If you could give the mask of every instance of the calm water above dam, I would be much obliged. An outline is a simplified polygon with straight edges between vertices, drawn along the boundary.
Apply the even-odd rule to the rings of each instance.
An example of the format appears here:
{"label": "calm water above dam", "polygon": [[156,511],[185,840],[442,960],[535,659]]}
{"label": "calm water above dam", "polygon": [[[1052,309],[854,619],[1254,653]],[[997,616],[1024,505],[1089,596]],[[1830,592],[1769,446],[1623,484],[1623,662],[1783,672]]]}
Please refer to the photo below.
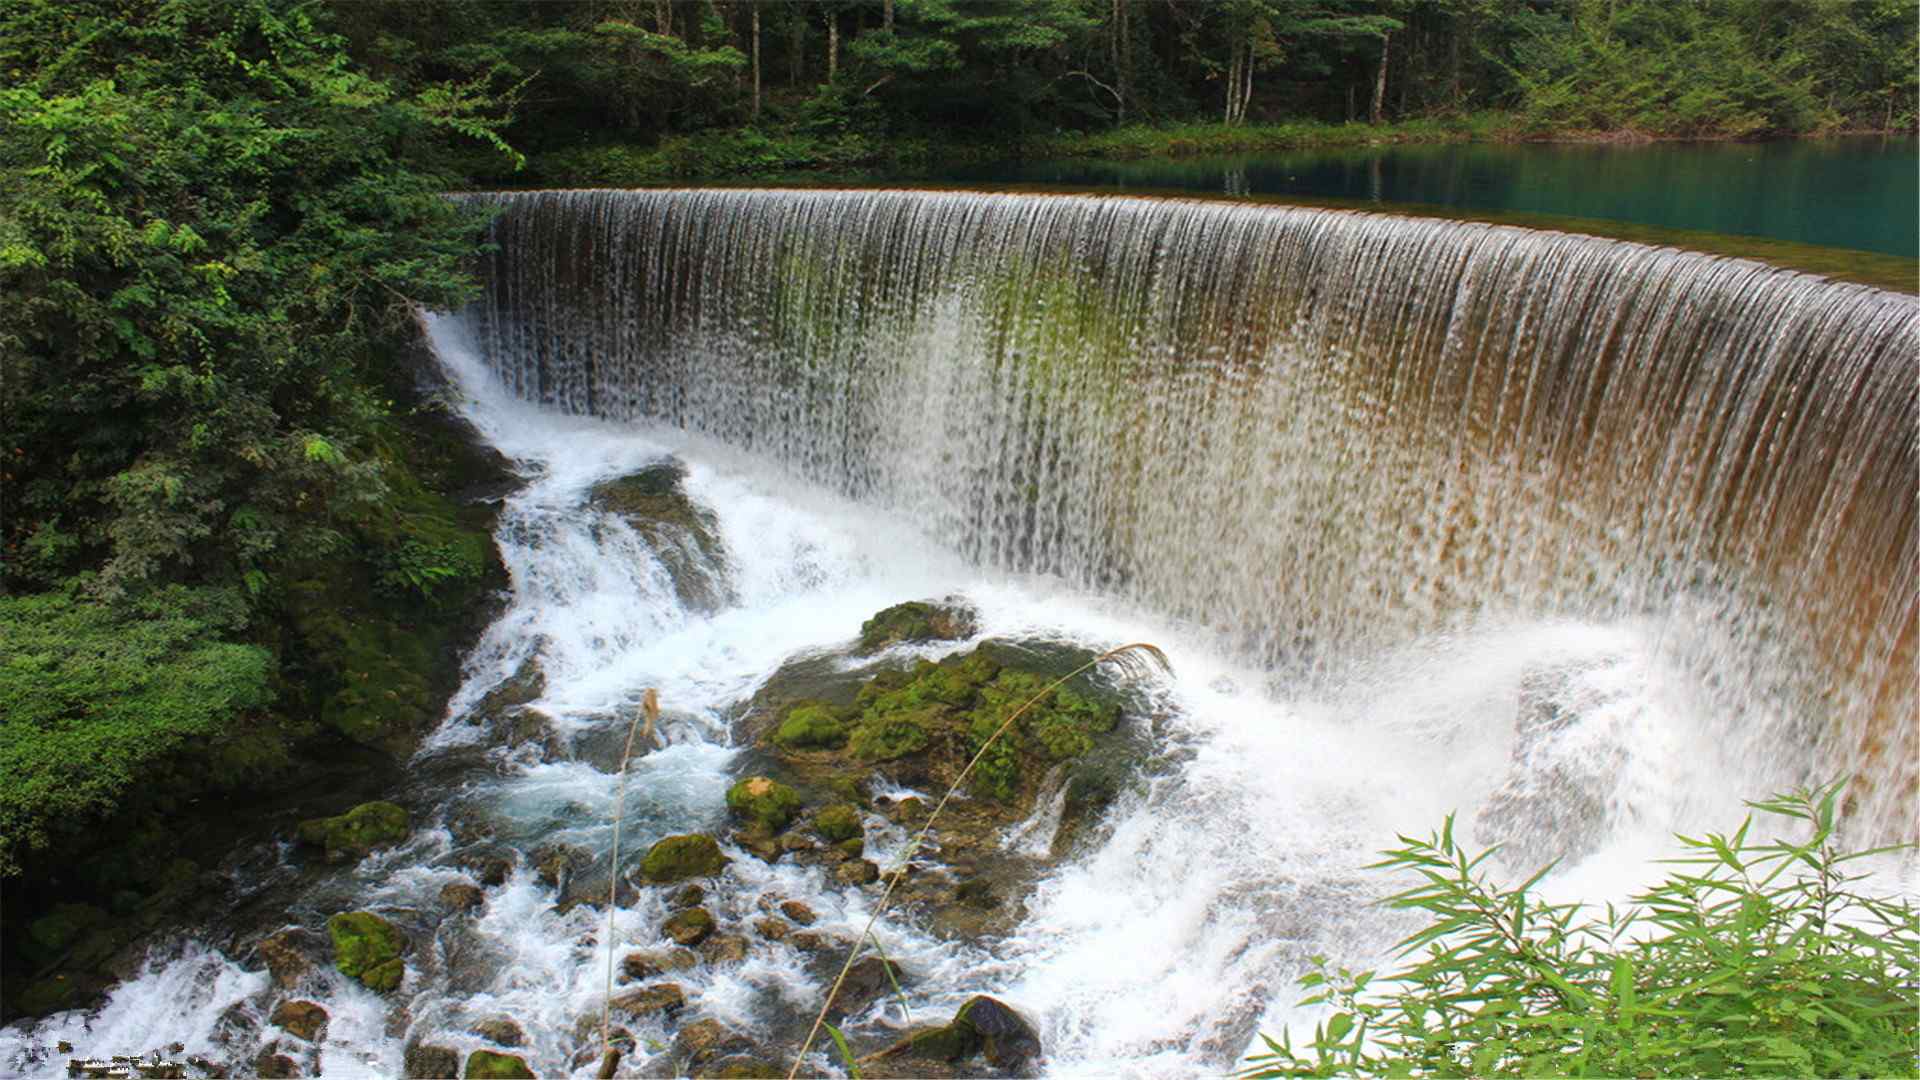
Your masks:
{"label": "calm water above dam", "polygon": [[1920,254],[1920,153],[1913,138],[1857,137],[1756,143],[1562,144],[1460,144],[1305,150],[1265,154],[1126,161],[1072,159],[994,164],[951,172],[946,178],[966,182],[1058,184],[1119,190],[1175,189],[1201,192],[1345,199],[1562,215],[1776,239],[1914,257]]}

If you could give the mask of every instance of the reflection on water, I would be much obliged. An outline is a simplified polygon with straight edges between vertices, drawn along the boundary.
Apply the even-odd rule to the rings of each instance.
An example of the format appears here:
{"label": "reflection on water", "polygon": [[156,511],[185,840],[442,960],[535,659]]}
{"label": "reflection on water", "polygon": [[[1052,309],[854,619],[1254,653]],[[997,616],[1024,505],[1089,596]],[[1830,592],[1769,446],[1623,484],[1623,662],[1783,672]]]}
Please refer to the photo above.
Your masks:
{"label": "reflection on water", "polygon": [[1126,190],[1147,188],[1433,204],[1473,209],[1547,213],[1779,239],[1913,257],[1920,253],[1920,153],[1913,138],[1860,137],[1755,143],[1559,144],[1457,144],[1301,150],[1261,154],[1125,161],[1079,159],[1005,163],[956,169],[943,179],[970,182],[1065,184]]}

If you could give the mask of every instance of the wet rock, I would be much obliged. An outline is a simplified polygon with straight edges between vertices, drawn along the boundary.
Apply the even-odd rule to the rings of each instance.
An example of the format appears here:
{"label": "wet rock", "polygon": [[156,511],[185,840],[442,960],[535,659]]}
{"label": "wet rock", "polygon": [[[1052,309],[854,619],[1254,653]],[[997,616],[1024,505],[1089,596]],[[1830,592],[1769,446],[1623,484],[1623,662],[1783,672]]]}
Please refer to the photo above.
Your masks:
{"label": "wet rock", "polygon": [[727,806],[736,816],[771,833],[784,829],[798,813],[802,805],[801,797],[794,789],[764,776],[742,779],[730,788],[726,797]]}
{"label": "wet rock", "polygon": [[670,459],[630,475],[600,483],[589,492],[589,506],[620,518],[647,542],[654,555],[667,570],[682,604],[693,610],[711,611],[726,599],[725,581],[712,571],[725,563],[725,549],[719,538],[715,516],[692,501],[684,491],[685,465]]}
{"label": "wet rock", "polygon": [[840,803],[825,807],[815,814],[813,824],[815,831],[830,843],[838,843],[861,837],[865,830],[859,809],[848,803]]}
{"label": "wet rock", "polygon": [[323,1007],[316,1003],[308,1001],[283,1001],[274,1009],[269,1021],[308,1043],[319,1042],[330,1016]]}
{"label": "wet rock", "polygon": [[977,1055],[984,1056],[998,1076],[1032,1076],[1041,1053],[1041,1043],[1032,1025],[1010,1007],[994,998],[979,994],[965,1003],[947,1026],[922,1028],[860,1062],[868,1074],[877,1077],[957,1075],[942,1066],[951,1066]]}
{"label": "wet rock", "polygon": [[577,871],[591,864],[591,857],[585,850],[566,844],[555,844],[538,847],[530,854],[540,882],[563,892],[566,885]]}
{"label": "wet rock", "polygon": [[905,798],[887,802],[882,807],[883,812],[897,824],[906,825],[923,823],[930,812],[930,808],[924,800],[914,795]]}
{"label": "wet rock", "polygon": [[508,678],[487,692],[473,708],[469,719],[493,726],[507,714],[541,698],[546,693],[547,679],[537,655],[528,655]]}
{"label": "wet rock", "polygon": [[647,881],[662,884],[676,882],[695,877],[708,877],[720,873],[728,861],[712,836],[701,834],[684,834],[665,837],[651,846],[643,860],[641,874]]}
{"label": "wet rock", "polygon": [[640,981],[673,972],[687,971],[697,966],[700,961],[698,954],[687,948],[674,948],[661,951],[631,954],[622,960],[623,981]]}
{"label": "wet rock", "polygon": [[273,1052],[273,1047],[263,1051],[255,1060],[254,1067],[255,1074],[263,1080],[285,1080],[300,1076],[298,1064],[291,1057]]}
{"label": "wet rock", "polygon": [[816,849],[818,845],[813,841],[796,831],[791,831],[780,836],[778,842],[780,850],[784,853],[803,853],[810,852]]}
{"label": "wet rock", "polygon": [[801,926],[812,926],[818,918],[815,912],[806,904],[797,900],[785,900],[778,905],[780,913],[788,919]]}
{"label": "wet rock", "polygon": [[856,655],[870,655],[895,644],[962,640],[973,635],[977,628],[977,617],[972,608],[955,596],[940,602],[915,601],[899,604],[883,610],[864,622],[860,630]]}
{"label": "wet rock", "polygon": [[510,1018],[502,1017],[494,1017],[478,1022],[469,1029],[471,1033],[478,1035],[496,1044],[509,1047],[518,1047],[525,1044],[525,1033],[518,1023]]}
{"label": "wet rock", "polygon": [[485,897],[483,890],[477,886],[463,882],[455,882],[444,885],[439,894],[439,900],[442,905],[452,911],[462,913],[476,909],[484,903]]}
{"label": "wet rock", "polygon": [[394,803],[377,801],[360,805],[340,816],[302,821],[298,827],[298,838],[302,844],[322,848],[328,861],[345,861],[362,857],[375,849],[399,843],[407,837],[410,826],[408,812]]}
{"label": "wet rock", "polygon": [[828,1019],[837,1023],[844,1017],[861,1012],[876,1001],[891,994],[896,980],[903,988],[909,981],[904,970],[876,956],[869,955],[856,960],[848,970],[827,1010]]}
{"label": "wet rock", "polygon": [[669,900],[669,907],[678,910],[701,906],[706,900],[706,891],[704,887],[698,884],[688,884],[675,892]]}
{"label": "wet rock", "polygon": [[404,966],[399,957],[405,946],[405,940],[399,929],[387,920],[371,912],[358,911],[334,915],[327,924],[335,953],[335,965],[343,974],[357,978],[370,989],[383,993],[397,988],[404,973]]}
{"label": "wet rock", "polygon": [[1501,859],[1517,871],[1529,872],[1556,860],[1578,860],[1596,849],[1611,813],[1613,782],[1625,760],[1624,746],[1600,723],[1588,718],[1605,713],[1605,706],[1620,693],[1615,689],[1599,689],[1589,676],[1592,664],[1572,664],[1532,671],[1521,682],[1509,773],[1475,816],[1476,832],[1485,841],[1501,845]]}
{"label": "wet rock", "polygon": [[536,1076],[522,1057],[483,1050],[477,1050],[468,1055],[464,1073],[467,1080],[535,1080]]}
{"label": "wet rock", "polygon": [[732,842],[768,864],[776,863],[787,850],[782,841],[783,838],[774,836],[759,826],[755,826],[750,829],[737,831],[731,835]]}
{"label": "wet rock", "polygon": [[662,925],[662,933],[678,944],[684,946],[696,945],[711,935],[715,928],[715,921],[712,915],[703,908],[695,908],[675,914]]}
{"label": "wet rock", "polygon": [[445,1080],[458,1074],[460,1065],[459,1055],[454,1049],[434,1045],[414,1043],[408,1046],[404,1053],[404,1063],[405,1075],[412,1080]]}
{"label": "wet rock", "polygon": [[318,945],[309,934],[296,928],[277,932],[262,939],[256,947],[256,951],[266,966],[275,985],[282,989],[292,989],[313,966],[313,954]]}
{"label": "wet rock", "polygon": [[482,886],[491,888],[503,885],[513,873],[515,861],[510,853],[499,851],[468,852],[456,860],[456,864],[474,875]]}
{"label": "wet rock", "polygon": [[601,911],[612,895],[617,906],[632,906],[639,898],[639,889],[630,882],[623,880],[617,886],[609,879],[606,866],[571,876],[554,907],[557,912],[564,914],[582,905]]}
{"label": "wet rock", "polygon": [[986,995],[975,995],[956,1014],[952,1027],[968,1026],[978,1037],[988,1062],[1003,1074],[1024,1075],[1028,1073],[1041,1054],[1041,1044],[1037,1032],[1025,1018],[1005,1003]]}
{"label": "wet rock", "polygon": [[880,873],[878,866],[868,859],[851,859],[836,866],[833,873],[835,880],[842,884],[855,886],[869,884],[878,880]]}
{"label": "wet rock", "polygon": [[783,1080],[788,1074],[788,1070],[766,1060],[743,1055],[719,1059],[705,1069],[692,1074],[699,1080]]}
{"label": "wet rock", "polygon": [[710,964],[738,963],[746,958],[749,950],[748,938],[736,935],[715,935],[700,945],[700,952]]}
{"label": "wet rock", "polygon": [[663,983],[631,991],[611,999],[612,1008],[637,1019],[660,1013],[671,1018],[685,1006],[685,996],[681,986],[671,983]]}
{"label": "wet rock", "polygon": [[865,841],[863,837],[856,836],[841,841],[833,845],[832,850],[841,856],[852,859],[857,859],[865,854]]}
{"label": "wet rock", "polygon": [[835,935],[808,931],[801,931],[789,935],[786,943],[803,952],[815,953],[848,948],[851,943]]}
{"label": "wet rock", "polygon": [[767,917],[755,921],[753,925],[756,932],[766,939],[772,941],[780,941],[788,937],[793,931],[792,925],[784,920],[774,917]]}
{"label": "wet rock", "polygon": [[673,1055],[681,1075],[692,1075],[720,1058],[752,1054],[757,1048],[751,1039],[713,1019],[703,1019],[688,1024],[681,1028],[673,1044]]}

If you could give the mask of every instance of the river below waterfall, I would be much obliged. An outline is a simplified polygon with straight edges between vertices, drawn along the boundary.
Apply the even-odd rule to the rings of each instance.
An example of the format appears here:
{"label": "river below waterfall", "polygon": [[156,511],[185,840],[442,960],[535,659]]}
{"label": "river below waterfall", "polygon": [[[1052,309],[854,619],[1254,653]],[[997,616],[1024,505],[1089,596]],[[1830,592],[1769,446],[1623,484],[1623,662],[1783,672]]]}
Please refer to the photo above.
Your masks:
{"label": "river below waterfall", "polygon": [[[1651,878],[1667,832],[1686,823],[1732,822],[1773,777],[1727,769],[1723,733],[1653,633],[1631,621],[1492,624],[1379,656],[1339,695],[1311,694],[1230,659],[1211,630],[1162,620],[1044,578],[984,573],[908,521],[850,503],[751,457],[674,429],[569,417],[510,398],[467,350],[458,320],[434,319],[433,336],[479,430],[519,465],[527,483],[507,500],[498,535],[514,583],[510,605],[471,657],[468,680],[401,797],[424,823],[404,845],[343,868],[316,867],[289,846],[249,854],[231,867],[237,895],[284,904],[289,923],[315,929],[330,913],[362,907],[386,913],[417,939],[402,990],[388,999],[319,964],[295,990],[277,987],[247,950],[263,924],[201,926],[162,946],[94,1014],[67,1013],[0,1033],[0,1068],[15,1076],[62,1073],[61,1041],[87,1052],[139,1052],[168,1046],[243,1073],[266,1051],[287,1055],[306,1076],[400,1075],[410,1043],[468,1051],[495,1045],[469,1029],[488,1018],[511,1017],[526,1033],[520,1053],[540,1075],[593,1075],[607,967],[602,914],[590,905],[562,914],[526,855],[560,840],[606,856],[618,779],[586,761],[541,762],[485,741],[467,711],[536,652],[548,679],[535,705],[562,735],[620,734],[645,687],[659,690],[664,747],[638,756],[629,769],[624,848],[630,858],[663,834],[716,827],[726,812],[721,798],[741,756],[728,724],[764,679],[795,655],[842,646],[873,611],[903,600],[961,594],[979,610],[978,637],[1062,639],[1097,649],[1140,639],[1161,645],[1176,673],[1137,690],[1153,706],[1156,769],[1148,782],[1109,809],[1103,841],[1042,877],[1017,928],[993,939],[943,939],[908,915],[883,917],[876,937],[903,976],[904,998],[886,997],[846,1024],[848,1037],[870,1050],[914,1020],[943,1017],[973,993],[994,993],[1036,1021],[1049,1075],[1180,1076],[1231,1069],[1256,1032],[1298,1022],[1294,982],[1311,953],[1376,964],[1405,926],[1368,904],[1395,884],[1361,868],[1399,832],[1426,832],[1453,810],[1468,824],[1500,787],[1597,755],[1610,763],[1588,853],[1548,881],[1556,895],[1614,900]],[[825,989],[825,976],[792,946],[766,941],[738,962],[702,965],[677,976],[689,1002],[675,1022],[641,1026],[623,1076],[671,1072],[675,1027],[709,1018],[789,1055]],[[709,612],[685,607],[658,552],[586,501],[592,485],[670,457],[684,462],[687,493],[717,521],[725,558],[705,568],[729,599]],[[738,849],[708,902],[723,923],[751,918],[763,896],[801,900],[819,916],[815,931],[856,938],[877,897],[874,888],[840,886],[819,869],[764,862]],[[520,859],[471,917],[446,917],[436,897],[445,885],[474,879],[458,860],[460,815],[484,813]],[[1515,753],[1515,715],[1530,672],[1568,672],[1559,694],[1577,712],[1560,752]],[[648,894],[614,914],[617,955],[661,946],[662,897]],[[330,1018],[317,1042],[297,1040],[269,1021],[279,1001],[296,996],[322,1004]],[[875,859],[899,855],[905,835],[873,816]],[[898,657],[955,650],[958,644],[896,648]],[[823,1046],[806,1071],[837,1071]]]}

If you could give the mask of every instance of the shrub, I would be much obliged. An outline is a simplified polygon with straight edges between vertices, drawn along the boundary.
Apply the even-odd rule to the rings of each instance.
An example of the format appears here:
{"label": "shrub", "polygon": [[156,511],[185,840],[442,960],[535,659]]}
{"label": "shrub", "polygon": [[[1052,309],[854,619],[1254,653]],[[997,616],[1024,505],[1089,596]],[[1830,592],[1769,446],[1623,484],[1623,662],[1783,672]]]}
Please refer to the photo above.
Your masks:
{"label": "shrub", "polygon": [[1733,834],[1685,838],[1675,873],[1626,908],[1595,915],[1578,903],[1551,904],[1528,895],[1546,869],[1515,889],[1502,889],[1477,872],[1491,851],[1470,857],[1454,843],[1451,817],[1437,836],[1403,842],[1375,867],[1412,872],[1423,880],[1387,903],[1429,913],[1434,921],[1400,943],[1424,956],[1377,989],[1371,973],[1328,968],[1323,957],[1303,980],[1334,1012],[1297,1051],[1287,1034],[1250,1060],[1251,1076],[1500,1075],[1549,1076],[1916,1075],[1920,918],[1910,901],[1881,899],[1856,889],[1859,861],[1890,849],[1844,852],[1835,844],[1834,811],[1841,784],[1749,804],[1759,811],[1809,826],[1806,840],[1750,841],[1751,816]]}

